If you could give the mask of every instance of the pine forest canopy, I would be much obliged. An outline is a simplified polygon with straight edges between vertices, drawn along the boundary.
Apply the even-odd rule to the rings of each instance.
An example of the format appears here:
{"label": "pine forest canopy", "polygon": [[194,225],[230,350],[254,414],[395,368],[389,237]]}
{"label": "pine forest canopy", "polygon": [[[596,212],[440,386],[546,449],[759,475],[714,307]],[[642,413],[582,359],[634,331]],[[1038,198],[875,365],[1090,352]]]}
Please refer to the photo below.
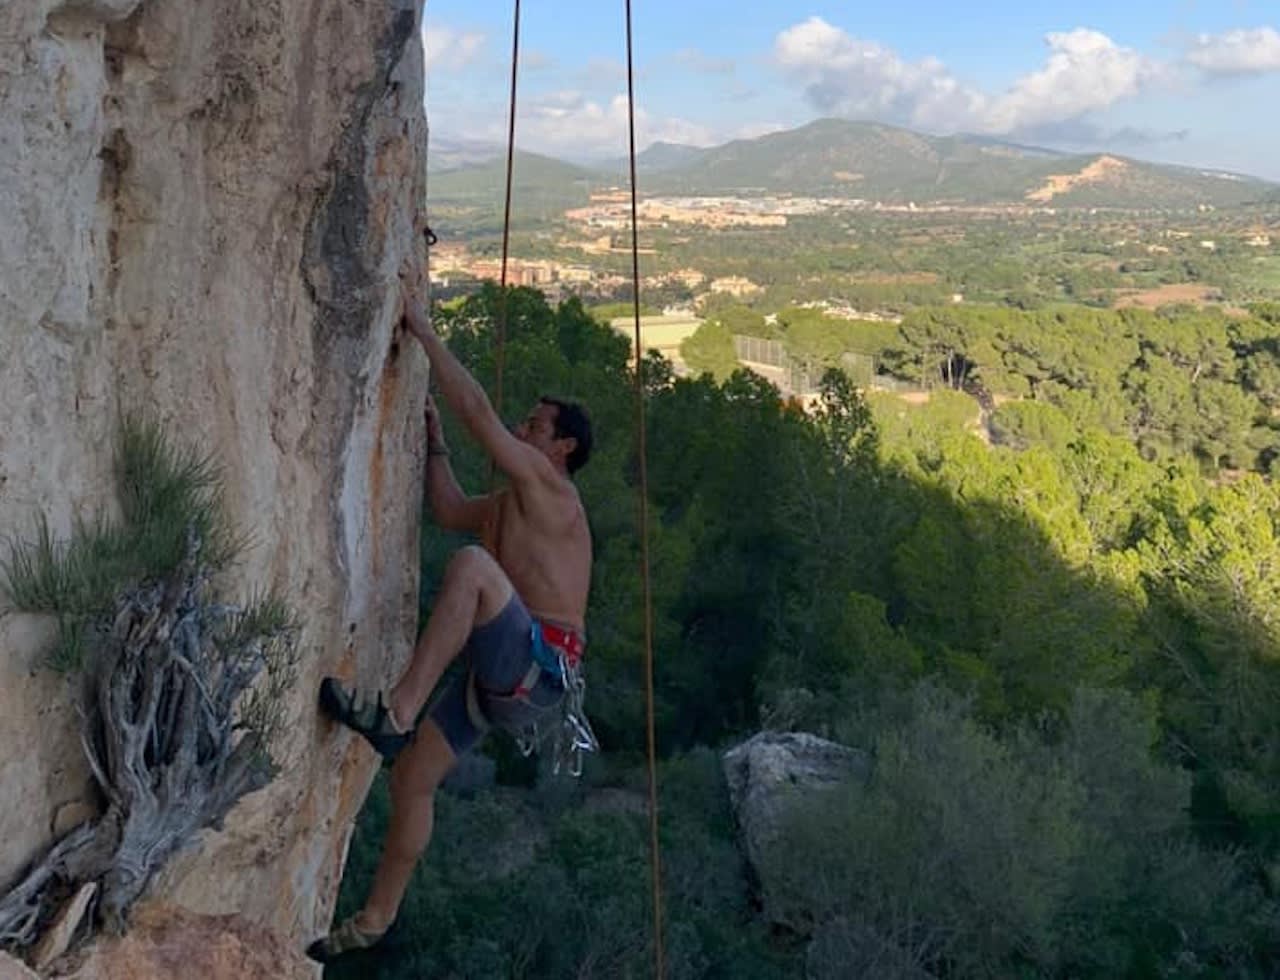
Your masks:
{"label": "pine forest canopy", "polygon": [[[582,785],[559,795],[501,742],[491,749],[500,787],[446,804],[441,831],[461,841],[481,825],[487,838],[524,834],[529,861],[489,880],[466,872],[462,846],[437,852],[417,882],[425,909],[393,974],[637,974],[651,951],[634,934],[643,909],[642,838],[626,806],[593,807],[636,786],[648,711],[662,758],[670,926],[680,935],[671,973],[686,976],[1103,977],[1197,973],[1264,978],[1279,966],[1280,732],[1273,706],[1280,691],[1280,498],[1270,475],[1280,454],[1280,314],[1262,270],[1239,275],[1240,256],[1271,258],[1265,233],[1242,245],[1245,224],[1276,204],[1276,187],[1235,175],[1161,167],[1110,156],[1077,158],[970,137],[935,139],[883,126],[825,120],[798,130],[706,150],[661,145],[638,160],[649,194],[832,195],[890,205],[888,218],[732,220],[701,236],[651,222],[652,305],[675,299],[686,322],[678,353],[694,373],[680,377],[657,351],[634,365],[627,340],[608,324],[641,283],[615,289],[594,316],[576,296],[554,304],[536,290],[462,285],[437,318],[464,364],[519,405],[550,389],[590,404],[601,435],[593,466],[579,477],[597,550],[591,604],[594,717],[604,750]],[[871,773],[800,801],[781,825],[782,866],[751,869],[786,884],[767,921],[745,902],[752,882],[731,846],[715,752],[761,728],[819,732],[868,751]],[[556,256],[581,249],[617,278],[625,259],[609,235],[585,247],[563,236],[570,214],[619,176],[518,155],[527,204],[518,245]],[[440,174],[433,192],[445,221],[479,221],[460,235],[478,243],[493,233],[484,188],[498,172],[494,164]],[[823,380],[805,406],[738,364],[744,338],[771,344]],[[1124,309],[1110,307],[1124,289],[1207,281],[1211,273],[1237,301]],[[500,909],[513,894],[580,908],[578,931],[503,927]],[[657,667],[652,703],[646,692],[637,552],[652,547],[662,572],[651,599]],[[1173,211],[1233,232],[1225,246],[1167,225]],[[643,384],[648,452],[640,459],[629,380]],[[375,832],[352,843],[353,878],[370,872]],[[655,526],[639,540],[632,499],[646,485]],[[424,540],[424,568],[438,567],[455,540]],[[481,483],[485,460],[462,451],[458,473]],[[808,270],[782,245],[806,235]],[[932,226],[913,225],[916,199],[930,203]],[[1140,243],[1113,233],[1126,220],[1142,228]],[[724,280],[699,292],[700,265]],[[998,245],[1017,236],[1018,253],[1007,260]]]}
{"label": "pine forest canopy", "polygon": [[[1273,873],[1280,823],[1280,624],[1280,491],[1262,473],[1219,475],[1209,409],[1241,398],[1254,406],[1245,441],[1265,431],[1267,358],[1280,335],[1276,308],[1258,307],[1247,317],[1101,312],[920,309],[898,326],[896,370],[940,372],[924,405],[889,393],[861,393],[837,373],[827,375],[816,409],[805,414],[752,374],[675,379],[660,359],[644,361],[655,566],[656,692],[668,913],[680,936],[672,975],[788,977],[809,968],[834,979],[858,957],[902,957],[914,976],[1134,977],[1199,963],[1210,975],[1273,976],[1280,932]],[[600,436],[595,458],[580,476],[598,555],[591,598],[593,719],[605,751],[567,798],[497,744],[498,790],[444,803],[439,832],[459,846],[441,848],[418,876],[418,924],[387,977],[495,969],[519,956],[528,976],[561,976],[589,960],[612,976],[648,968],[635,928],[646,901],[641,818],[604,805],[636,787],[644,739],[635,507],[636,462],[626,340],[572,299],[553,307],[530,288],[509,292],[505,387],[514,406],[549,388],[589,404]],[[772,933],[751,912],[714,751],[762,727],[818,732],[873,751],[878,762],[867,786],[809,800],[789,829],[788,915],[812,927]],[[438,313],[456,351],[488,383],[499,291],[489,286]],[[492,880],[467,871],[465,839],[482,828],[487,839],[536,840],[528,864]],[[506,925],[500,907],[514,895],[541,896],[581,909],[578,930]],[[1023,395],[988,411],[986,441],[974,431],[981,406],[965,388],[998,375]],[[371,871],[378,807],[352,844],[352,880]],[[452,439],[463,482],[484,482],[485,460]],[[1178,384],[1199,400],[1202,430],[1176,414]],[[436,568],[455,542],[424,538],[424,568]],[[965,365],[967,385],[946,385],[939,364]]]}

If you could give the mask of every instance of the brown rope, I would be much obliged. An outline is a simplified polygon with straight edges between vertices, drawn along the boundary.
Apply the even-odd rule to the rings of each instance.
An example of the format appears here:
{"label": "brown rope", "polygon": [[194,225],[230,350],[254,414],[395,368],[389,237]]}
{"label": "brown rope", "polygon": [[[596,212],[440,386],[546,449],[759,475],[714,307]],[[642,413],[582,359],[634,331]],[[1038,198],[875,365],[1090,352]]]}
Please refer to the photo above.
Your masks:
{"label": "brown rope", "polygon": [[[651,565],[649,552],[647,451],[640,320],[635,117],[632,16],[630,0],[625,0],[626,23],[629,147],[635,364],[636,421],[639,459],[639,520],[644,618],[647,757],[655,979],[660,980],[665,976],[664,957],[657,779]],[[507,323],[507,277],[511,220],[520,21],[520,0],[515,0],[503,236],[500,282],[500,309],[495,351],[495,406],[500,415],[502,410],[505,339]]]}
{"label": "brown rope", "polygon": [[632,20],[631,0],[626,0],[626,29],[630,187],[635,367],[636,419],[639,461],[639,515],[644,616],[647,762],[650,826],[650,850],[655,977],[660,980],[664,977],[664,959],[656,749],[652,595],[649,552],[646,418],[639,292],[640,288],[638,239],[635,114]]}
{"label": "brown rope", "polygon": [[[505,344],[508,315],[507,284],[513,185],[520,22],[520,0],[515,0],[512,39],[509,115],[503,231],[500,274],[499,317],[495,348],[495,408],[500,417],[503,409]],[[491,483],[494,481],[491,467]]]}

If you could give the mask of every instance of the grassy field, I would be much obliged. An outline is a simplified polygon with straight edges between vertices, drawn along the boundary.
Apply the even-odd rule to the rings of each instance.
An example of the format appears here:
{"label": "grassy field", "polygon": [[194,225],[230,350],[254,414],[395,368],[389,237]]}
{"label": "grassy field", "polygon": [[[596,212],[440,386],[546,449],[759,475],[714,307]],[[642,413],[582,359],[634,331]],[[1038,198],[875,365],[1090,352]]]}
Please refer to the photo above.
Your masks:
{"label": "grassy field", "polygon": [[1241,268],[1241,275],[1249,287],[1272,294],[1280,295],[1280,255],[1257,257]]}
{"label": "grassy field", "polygon": [[1169,284],[1137,292],[1125,290],[1117,292],[1115,304],[1116,308],[1139,307],[1153,310],[1167,305],[1191,305],[1202,306],[1218,303],[1221,298],[1220,292],[1217,288],[1190,283]]}

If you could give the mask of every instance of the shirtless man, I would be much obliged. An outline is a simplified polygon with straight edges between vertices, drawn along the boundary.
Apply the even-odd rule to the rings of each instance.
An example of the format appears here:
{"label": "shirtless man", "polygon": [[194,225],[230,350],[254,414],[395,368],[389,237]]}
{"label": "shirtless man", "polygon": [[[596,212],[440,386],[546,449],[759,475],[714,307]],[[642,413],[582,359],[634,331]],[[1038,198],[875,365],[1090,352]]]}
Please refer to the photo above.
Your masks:
{"label": "shirtless man", "polygon": [[[512,433],[503,425],[483,390],[436,334],[425,311],[407,288],[402,288],[405,322],[425,350],[442,397],[509,480],[509,488],[480,498],[465,495],[453,475],[439,417],[429,395],[426,404],[427,436],[426,493],[434,519],[442,528],[480,533],[485,546],[464,546],[449,562],[431,614],[407,667],[386,700],[365,701],[331,677],[321,685],[321,706],[326,713],[364,736],[384,758],[395,758],[390,777],[392,813],[376,877],[363,909],[307,948],[311,958],[326,963],[346,953],[374,948],[393,923],[414,867],[432,832],[434,793],[459,756],[477,744],[488,722],[515,731],[556,712],[564,695],[559,656],[574,664],[582,655],[592,550],[586,514],[570,475],[586,462],[591,450],[591,424],[580,406],[544,397]],[[415,722],[446,668],[465,648],[471,661],[469,674],[450,683],[415,727]]]}

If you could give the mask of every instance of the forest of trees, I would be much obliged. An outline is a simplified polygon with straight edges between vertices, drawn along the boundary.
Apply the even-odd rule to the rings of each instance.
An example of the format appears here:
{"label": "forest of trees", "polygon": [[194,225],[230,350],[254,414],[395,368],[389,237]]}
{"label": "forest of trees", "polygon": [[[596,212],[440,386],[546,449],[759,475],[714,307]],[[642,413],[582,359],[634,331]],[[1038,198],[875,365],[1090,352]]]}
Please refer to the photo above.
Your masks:
{"label": "forest of trees", "polygon": [[724,381],[735,369],[733,334],[781,339],[792,359],[819,375],[824,367],[841,367],[851,353],[874,360],[883,374],[922,389],[949,388],[974,394],[991,410],[989,423],[994,441],[1024,446],[1033,441],[1050,441],[1060,448],[1086,430],[1104,431],[1133,441],[1147,460],[1192,456],[1210,473],[1225,469],[1269,472],[1280,451],[1280,303],[1257,303],[1239,313],[1189,308],[1104,310],[1064,305],[1033,311],[971,304],[917,307],[898,323],[838,319],[814,308],[788,307],[770,319],[732,302],[711,308],[701,329],[683,345],[682,355],[690,366]]}
{"label": "forest of trees", "polygon": [[[820,409],[807,415],[748,372],[677,380],[655,356],[645,360],[660,789],[669,976],[687,978],[1271,977],[1280,969],[1280,493],[1268,475],[1276,441],[1271,416],[1280,392],[1280,316],[1261,306],[1249,317],[934,308],[907,315],[893,341],[893,369],[937,388],[925,405],[861,392],[839,372],[826,375]],[[645,727],[634,398],[627,343],[572,300],[552,309],[536,291],[508,290],[504,413],[515,418],[542,392],[583,399],[595,418],[598,449],[578,481],[590,514],[596,558],[588,626],[589,710],[604,749],[577,784],[552,778],[498,737],[484,750],[497,761],[498,787],[440,799],[436,840],[411,887],[396,947],[376,963],[334,975],[402,977],[644,977],[650,972],[644,809],[600,802],[641,798]],[[773,931],[754,914],[750,877],[736,844],[718,753],[762,728],[811,731],[869,752],[872,777],[821,797],[787,829],[787,902],[804,929]],[[492,329],[502,296],[493,286],[436,314],[451,346],[485,383],[493,381]],[[355,831],[339,913],[351,910],[367,886],[388,804],[381,779]],[[455,538],[434,529],[427,519],[422,538],[424,612]],[[454,462],[465,487],[484,488],[488,466],[454,427]],[[1015,396],[989,413],[990,440],[974,434],[980,406],[966,391]],[[522,832],[527,852],[495,873],[494,841]]]}
{"label": "forest of trees", "polygon": [[1193,455],[1211,471],[1223,468],[1267,471],[1280,451],[1280,304],[1258,303],[1245,315],[1229,315],[1219,310],[1174,309],[1157,312],[1133,309],[1114,311],[1065,306],[1031,313],[996,307],[958,306],[915,310],[903,317],[898,347],[882,351],[887,369],[928,386],[942,385],[1037,403],[1001,409],[996,424],[1016,438],[1024,426],[1056,427],[1060,431],[1101,429],[1134,441],[1147,459]]}

